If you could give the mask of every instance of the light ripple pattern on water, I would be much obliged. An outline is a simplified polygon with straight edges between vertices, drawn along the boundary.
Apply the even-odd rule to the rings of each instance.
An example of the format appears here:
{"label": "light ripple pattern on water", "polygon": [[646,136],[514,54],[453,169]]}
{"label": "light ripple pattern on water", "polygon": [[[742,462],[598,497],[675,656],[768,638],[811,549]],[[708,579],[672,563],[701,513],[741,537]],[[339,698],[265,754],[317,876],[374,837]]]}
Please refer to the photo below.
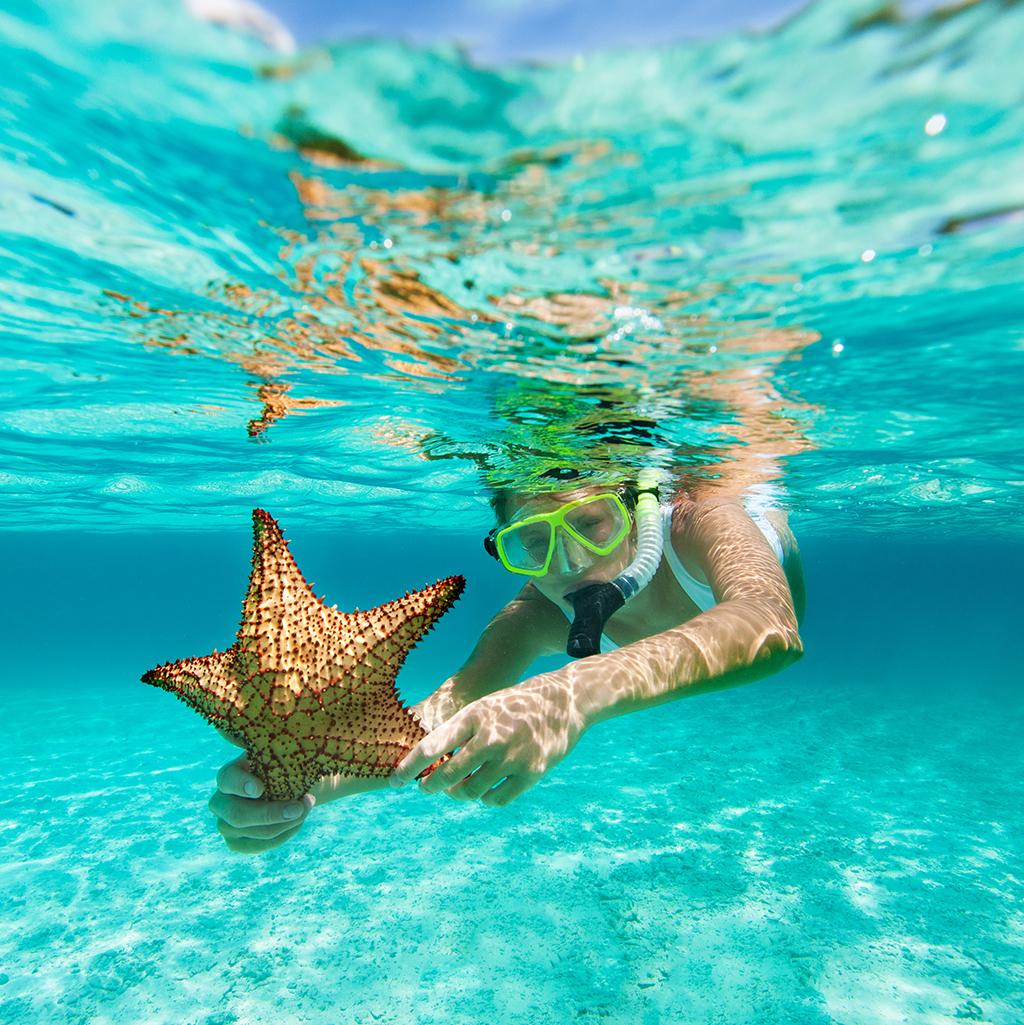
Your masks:
{"label": "light ripple pattern on water", "polygon": [[681,487],[784,491],[807,531],[846,519],[862,527],[1019,533],[1024,489],[1019,405],[1024,309],[1024,122],[1016,70],[1024,29],[1022,7],[989,2],[911,15],[864,2],[817,3],[773,32],[604,54],[554,66],[475,67],[453,48],[417,49],[391,41],[351,41],[282,59],[222,30],[193,22],[175,3],[49,2],[0,13],[0,309],[2,513],[9,527],[218,528],[239,521],[257,500],[300,529],[320,522],[339,497],[368,523],[398,494],[406,523],[435,527],[439,503],[449,511],[443,529],[476,529],[486,518],[491,486],[534,486],[569,468],[598,479],[661,464]]}

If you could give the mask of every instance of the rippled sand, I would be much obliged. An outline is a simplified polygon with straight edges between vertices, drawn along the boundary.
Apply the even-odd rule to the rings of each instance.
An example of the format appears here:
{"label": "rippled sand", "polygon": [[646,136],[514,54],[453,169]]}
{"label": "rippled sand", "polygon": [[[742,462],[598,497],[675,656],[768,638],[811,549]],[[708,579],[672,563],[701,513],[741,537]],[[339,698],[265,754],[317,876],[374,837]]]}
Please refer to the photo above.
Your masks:
{"label": "rippled sand", "polygon": [[63,695],[16,697],[6,712],[11,739],[2,750],[0,1017],[5,1023],[253,1023],[422,1022],[546,1023],[556,1020],[737,1023],[1019,1022],[1024,1014],[1024,892],[1019,801],[1021,712],[1004,707],[997,694],[934,694],[875,685],[817,690],[797,676],[659,709],[595,729],[551,778],[504,811],[463,805],[410,790],[360,796],[316,811],[299,837],[281,850],[250,860],[227,854],[204,807],[217,766],[231,751],[178,706],[126,685],[80,683]]}

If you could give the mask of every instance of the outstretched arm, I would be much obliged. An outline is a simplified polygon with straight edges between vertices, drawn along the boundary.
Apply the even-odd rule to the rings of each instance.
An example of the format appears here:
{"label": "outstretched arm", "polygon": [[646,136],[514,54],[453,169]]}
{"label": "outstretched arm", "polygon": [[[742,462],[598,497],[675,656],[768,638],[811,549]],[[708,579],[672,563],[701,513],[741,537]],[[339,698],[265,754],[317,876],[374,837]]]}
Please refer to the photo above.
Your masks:
{"label": "outstretched arm", "polygon": [[478,698],[516,683],[530,664],[540,657],[564,649],[565,618],[533,585],[528,585],[498,613],[486,627],[465,664],[436,690],[412,709],[428,730],[432,730]]}
{"label": "outstretched arm", "polygon": [[779,671],[800,657],[803,650],[789,586],[778,559],[749,515],[737,504],[690,504],[679,505],[673,517],[673,542],[680,556],[702,568],[719,604],[678,627],[630,645],[611,655],[600,656],[566,667],[569,684],[579,703],[580,713],[587,725],[680,697],[747,683]]}
{"label": "outstretched arm", "polygon": [[506,804],[535,783],[569,753],[587,727],[606,719],[677,698],[748,682],[780,670],[803,653],[788,585],[775,555],[749,516],[738,505],[679,505],[673,523],[673,542],[681,556],[702,568],[720,604],[684,624],[607,654],[590,657],[473,702],[421,741],[391,777],[397,786],[410,780],[442,754],[458,749],[457,754],[420,783],[425,792],[444,790],[457,799],[479,799],[495,805]]}

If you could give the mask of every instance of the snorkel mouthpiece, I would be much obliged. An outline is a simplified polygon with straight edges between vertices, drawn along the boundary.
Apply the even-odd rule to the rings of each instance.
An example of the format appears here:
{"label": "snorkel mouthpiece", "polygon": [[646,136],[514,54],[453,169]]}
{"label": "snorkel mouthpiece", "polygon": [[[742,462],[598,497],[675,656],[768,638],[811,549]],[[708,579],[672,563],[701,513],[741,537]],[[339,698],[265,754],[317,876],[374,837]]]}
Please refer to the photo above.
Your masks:
{"label": "snorkel mouthpiece", "polygon": [[623,594],[612,581],[588,585],[564,596],[572,604],[575,615],[568,634],[567,654],[575,659],[599,654],[601,637],[607,620],[626,603]]}
{"label": "snorkel mouthpiece", "polygon": [[658,488],[660,473],[656,470],[648,470],[641,473],[638,483],[638,496],[635,513],[637,528],[637,553],[631,564],[617,577],[609,582],[591,584],[564,596],[572,604],[575,616],[570,628],[566,653],[574,659],[599,654],[601,636],[608,619],[629,600],[646,587],[654,576],[662,558],[663,536]]}

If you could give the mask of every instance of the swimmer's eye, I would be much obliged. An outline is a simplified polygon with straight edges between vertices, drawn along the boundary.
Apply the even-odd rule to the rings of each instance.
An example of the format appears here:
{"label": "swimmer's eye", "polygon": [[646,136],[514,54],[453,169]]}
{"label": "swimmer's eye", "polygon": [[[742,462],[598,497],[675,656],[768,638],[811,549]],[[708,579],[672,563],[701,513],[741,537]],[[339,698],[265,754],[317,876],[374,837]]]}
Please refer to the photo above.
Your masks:
{"label": "swimmer's eye", "polygon": [[575,530],[592,540],[598,540],[603,536],[607,536],[610,532],[609,525],[604,518],[598,517],[581,518],[573,522],[573,526]]}
{"label": "swimmer's eye", "polygon": [[549,531],[546,527],[542,529],[526,530],[522,530],[518,532],[518,539],[523,548],[534,554],[546,552],[549,543],[550,535]]}

